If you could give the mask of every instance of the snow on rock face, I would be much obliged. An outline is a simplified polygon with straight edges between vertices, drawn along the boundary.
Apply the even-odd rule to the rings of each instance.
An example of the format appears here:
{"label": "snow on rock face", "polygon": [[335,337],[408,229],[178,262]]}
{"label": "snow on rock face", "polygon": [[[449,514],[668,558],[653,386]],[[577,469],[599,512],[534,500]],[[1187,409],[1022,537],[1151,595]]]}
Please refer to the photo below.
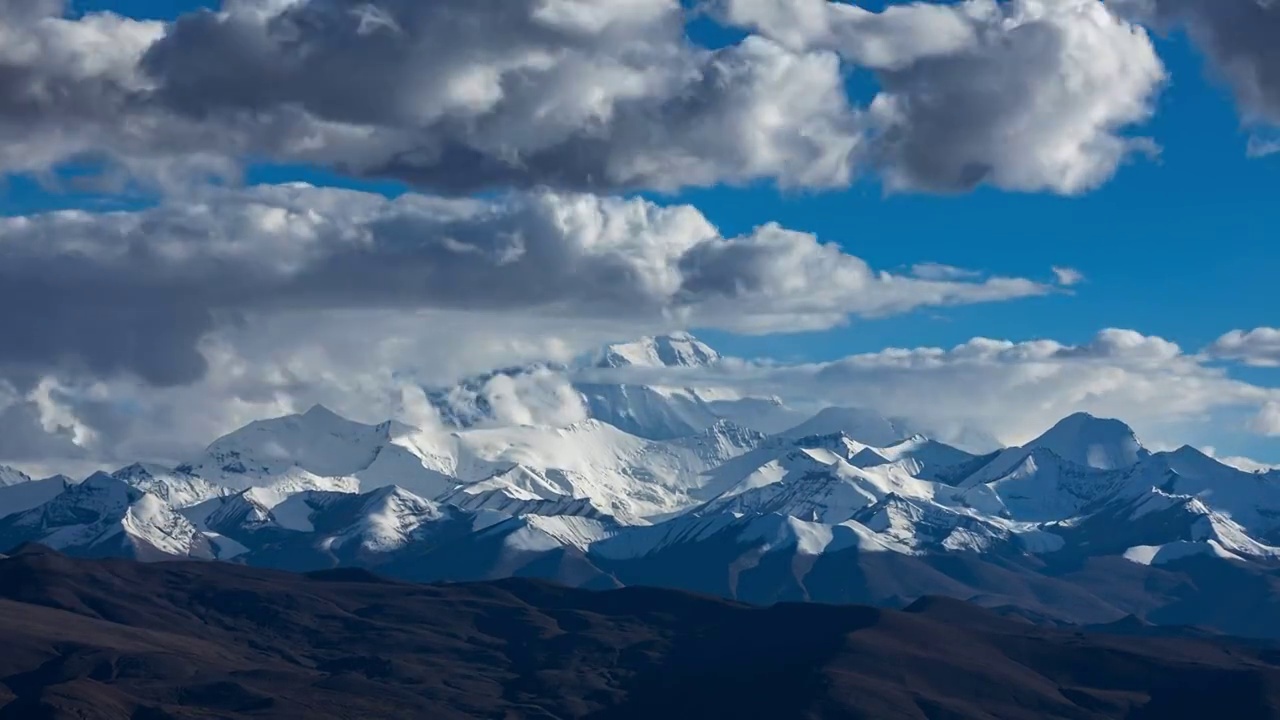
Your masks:
{"label": "snow on rock face", "polygon": [[78,485],[70,485],[59,495],[43,505],[0,521],[0,536],[6,543],[37,542],[59,550],[88,554],[129,554],[145,560],[172,557],[213,558],[208,543],[193,525],[157,496],[142,492],[104,473],[97,473]]}
{"label": "snow on rock face", "polygon": [[[506,425],[426,433],[392,422],[374,426],[346,420],[319,406],[303,414],[255,422],[214,442],[198,461],[173,469],[141,463],[73,485],[65,480],[0,482],[0,542],[35,540],[77,552],[270,561],[271,553],[311,553],[345,563],[416,557],[455,541],[489,543],[513,555],[571,550],[608,559],[638,558],[649,553],[717,551],[817,555],[853,548],[868,552],[1076,554],[1158,564],[1196,553],[1271,563],[1280,555],[1280,477],[1241,472],[1190,448],[1150,455],[1123,423],[1079,414],[1065,419],[1032,443],[979,457],[922,436],[903,437],[900,426],[868,410],[832,408],[771,437],[723,416],[744,399],[710,390],[605,384],[597,387],[595,418],[563,427]],[[690,338],[674,337],[612,348],[616,367],[694,365],[715,362],[714,353]],[[612,366],[577,370],[609,376]],[[618,428],[630,422],[649,436]],[[747,404],[786,407],[756,398]]]}
{"label": "snow on rock face", "polygon": [[0,487],[7,487],[31,481],[31,477],[20,471],[12,467],[0,465]]}
{"label": "snow on rock face", "polygon": [[758,435],[723,424],[698,437],[671,442],[656,442],[630,435],[606,423],[591,420],[565,428],[529,427],[471,430],[456,434],[458,449],[457,474],[468,494],[504,489],[510,498],[550,500],[589,499],[600,512],[628,522],[683,510],[709,497],[707,470],[750,449]]}
{"label": "snow on rock face", "polygon": [[254,422],[212,443],[198,464],[180,467],[179,471],[190,472],[238,489],[254,486],[253,479],[281,474],[296,467],[318,476],[331,477],[350,476],[372,464],[380,446],[389,439],[374,427],[346,420],[319,405],[302,414]]}
{"label": "snow on rock face", "polygon": [[932,501],[921,499],[912,500],[896,495],[888,495],[880,501],[856,514],[854,519],[877,534],[903,546],[917,550],[938,550],[984,552],[1009,541],[1013,534],[1006,526],[986,521],[964,511],[946,507]]}
{"label": "snow on rock face", "polygon": [[949,470],[973,461],[976,456],[964,451],[920,435],[916,435],[882,448],[868,449],[876,457],[883,458],[886,463],[897,463],[908,461],[914,463],[915,470],[912,474],[925,479],[935,479]]}
{"label": "snow on rock face", "polygon": [[1131,484],[1123,471],[1107,472],[1068,462],[1050,450],[1042,448],[1008,450],[962,486],[966,488],[984,488],[995,493],[1007,513],[1016,520],[1032,522],[1048,522],[1072,517],[1095,503],[1124,490]]}
{"label": "snow on rock face", "polygon": [[528,515],[498,527],[505,535],[503,545],[509,549],[531,552],[544,552],[565,547],[573,547],[585,551],[594,544],[610,536],[615,531],[612,525],[595,519],[575,517]]}
{"label": "snow on rock face", "polygon": [[720,360],[720,355],[713,349],[686,333],[675,333],[670,335],[644,338],[633,342],[610,345],[602,353],[596,365],[605,368],[644,367],[700,367],[714,364]]}
{"label": "snow on rock face", "polygon": [[[446,426],[463,429],[509,425],[497,405],[495,388],[503,388],[503,393],[510,394],[513,387],[521,389],[515,394],[540,406],[566,407],[578,404],[587,418],[603,421],[633,435],[652,440],[668,440],[695,434],[724,419],[766,433],[778,433],[805,419],[778,398],[745,396],[731,389],[711,387],[676,387],[657,384],[637,384],[622,371],[635,368],[695,368],[714,364],[720,360],[719,353],[688,335],[679,333],[608,346],[584,363],[572,365],[538,362],[522,366],[505,368],[463,379],[453,386],[427,390],[428,400]],[[575,413],[555,413],[553,418],[544,418],[545,422],[564,425],[580,419]]]}
{"label": "snow on rock face", "polygon": [[1226,559],[1241,560],[1238,556],[1229,551],[1212,539],[1202,542],[1178,541],[1158,546],[1136,546],[1129,549],[1122,555],[1125,559],[1138,564],[1152,566],[1164,565],[1189,557],[1208,555]]}
{"label": "snow on rock face", "polygon": [[156,495],[173,507],[179,509],[195,505],[210,499],[228,494],[229,490],[197,476],[179,472],[159,465],[144,463],[136,463],[112,473],[113,477],[139,490]]}
{"label": "snow on rock face", "polygon": [[121,523],[126,534],[136,542],[141,542],[164,555],[176,557],[191,557],[201,559],[213,559],[213,555],[204,539],[192,524],[157,496],[145,493],[129,506]]}
{"label": "snow on rock face", "polygon": [[686,515],[649,527],[628,528],[597,541],[590,549],[594,555],[614,560],[634,559],[654,554],[677,552],[706,543],[710,546],[750,547],[765,552],[790,551],[800,555],[815,555],[855,548],[863,552],[891,552],[910,553],[910,549],[900,545],[854,521],[833,524],[808,521],[777,513],[741,515],[725,513],[710,515]]}
{"label": "snow on rock face", "polygon": [[1128,472],[1130,484],[1139,492],[1158,487],[1163,493],[1196,498],[1200,503],[1230,518],[1251,533],[1261,537],[1270,537],[1280,531],[1280,481],[1255,473],[1248,473],[1221,463],[1191,448],[1185,448],[1169,453],[1158,453],[1142,461]]}
{"label": "snow on rock face", "polygon": [[344,419],[319,405],[302,414],[255,422],[212,443],[200,460],[176,468],[176,474],[198,477],[234,491],[255,487],[274,488],[284,493],[312,490],[347,492],[399,484],[428,495],[439,495],[452,487],[450,451],[437,447],[446,441],[398,423],[388,422],[373,426]]}
{"label": "snow on rock face", "polygon": [[[766,461],[742,475],[741,479],[695,512],[701,513],[780,514],[811,522],[840,523],[856,517],[859,512],[891,495],[968,509],[983,508],[989,511],[999,508],[999,502],[989,493],[959,489],[914,477],[897,463],[868,468],[854,467],[841,453],[822,447],[804,447],[805,441],[801,441],[789,451]],[[743,463],[736,463],[740,470],[744,470]]]}
{"label": "snow on rock face", "polygon": [[356,515],[355,521],[334,537],[329,546],[337,548],[356,543],[366,552],[383,553],[398,549],[410,543],[418,530],[424,525],[441,520],[446,514],[438,505],[398,487],[386,487],[374,491],[362,497],[363,502]]}
{"label": "snow on rock face", "polygon": [[663,440],[691,435],[715,423],[719,418],[715,411],[692,390],[623,384],[593,383],[579,383],[574,386],[581,395],[589,417],[608,423],[631,434],[650,439]]}
{"label": "snow on rock face", "polygon": [[1066,418],[1025,447],[1033,449],[1040,448],[1048,450],[1065,460],[1080,466],[1103,470],[1112,470],[1130,467],[1151,454],[1141,444],[1131,428],[1119,420],[1098,418],[1084,413],[1079,413]]}

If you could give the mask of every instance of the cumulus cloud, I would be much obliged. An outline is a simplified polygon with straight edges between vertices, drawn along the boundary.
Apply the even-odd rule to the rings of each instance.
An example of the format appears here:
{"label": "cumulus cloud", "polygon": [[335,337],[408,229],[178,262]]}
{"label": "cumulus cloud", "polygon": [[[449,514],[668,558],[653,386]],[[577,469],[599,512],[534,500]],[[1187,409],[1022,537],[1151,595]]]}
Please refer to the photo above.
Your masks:
{"label": "cumulus cloud", "polygon": [[[722,0],[717,17],[755,31],[739,43],[713,49],[693,45],[686,35],[687,10],[676,0],[631,0],[603,3],[574,0],[373,0],[366,2],[236,0],[215,11],[193,11],[168,24],[130,20],[103,13],[65,19],[58,3],[42,2],[35,11],[0,5],[5,50],[0,50],[0,152],[9,171],[36,171],[76,157],[112,158],[128,172],[161,176],[230,175],[245,157],[322,165],[352,174],[393,178],[448,193],[512,187],[602,192],[771,181],[786,187],[841,188],[865,173],[877,175],[893,189],[954,192],[985,183],[1016,191],[1082,192],[1108,179],[1127,156],[1150,145],[1123,132],[1146,119],[1165,74],[1144,31],[1118,18],[1099,0],[994,0],[896,5],[877,13],[823,0]],[[845,88],[849,65],[873,69],[882,88],[869,107],[854,107]]]}
{"label": "cumulus cloud", "polygon": [[1118,16],[1099,0],[972,0],[952,4],[916,3],[893,5],[879,13],[828,0],[719,0],[720,15],[728,21],[749,27],[798,50],[830,49],[854,64],[875,70],[881,87],[866,116],[873,162],[890,188],[950,192],[967,190],[984,183],[1011,190],[1078,193],[1100,185],[1133,153],[1153,151],[1151,141],[1122,134],[1124,129],[1148,119],[1166,73],[1145,31]]}
{"label": "cumulus cloud", "polygon": [[692,206],[544,192],[507,195],[489,200],[454,200],[411,194],[390,200],[380,195],[294,185],[209,190],[138,211],[97,213],[78,210],[0,218],[0,334],[8,339],[0,349],[0,367],[38,372],[59,364],[103,376],[127,370],[158,384],[188,383],[202,376],[207,364],[198,342],[218,325],[234,324],[248,314],[293,311],[323,312],[348,309],[453,310],[629,323],[633,327],[703,325],[750,332],[827,328],[854,316],[873,317],[927,307],[998,301],[1050,293],[1053,287],[1026,279],[930,280],[876,271],[837,245],[771,224],[740,237],[725,238]]}
{"label": "cumulus cloud", "polygon": [[566,374],[549,367],[533,366],[520,373],[492,373],[479,377],[478,381],[454,385],[443,394],[449,407],[473,409],[476,422],[469,422],[468,426],[549,425],[563,427],[588,419],[584,398],[574,389]]}
{"label": "cumulus cloud", "polygon": [[[345,310],[324,313],[294,312],[246,318],[243,322],[218,328],[199,342],[199,351],[208,369],[200,379],[182,385],[160,386],[130,374],[101,378],[81,374],[43,378],[24,392],[0,379],[0,463],[18,464],[36,474],[59,472],[81,475],[92,469],[113,468],[142,459],[175,464],[190,459],[214,438],[255,420],[304,411],[318,402],[357,420],[373,424],[392,417],[421,428],[436,428],[441,422],[420,388],[450,383],[477,369],[572,357],[617,332],[616,324],[477,316],[466,312]],[[485,388],[485,395],[503,404],[507,420],[557,425],[572,420],[572,404],[554,404],[563,379],[547,376],[510,388]]]}
{"label": "cumulus cloud", "polygon": [[943,437],[958,437],[978,429],[1012,445],[1027,441],[1064,416],[1079,411],[1126,419],[1154,436],[1179,424],[1201,422],[1217,411],[1235,409],[1255,410],[1280,399],[1280,390],[1242,382],[1167,340],[1127,330],[1104,330],[1087,343],[1075,345],[1049,340],[1018,342],[977,338],[952,348],[893,348],[824,363],[794,365],[730,361],[711,371],[631,371],[635,382],[724,385],[746,392],[777,395],[810,409],[834,404],[872,407],[887,415],[905,417],[932,428]]}
{"label": "cumulus cloud", "polygon": [[1208,355],[1219,359],[1236,360],[1255,367],[1280,367],[1280,329],[1264,327],[1247,331],[1235,330],[1224,335],[1212,344],[1206,351]]}
{"label": "cumulus cloud", "polygon": [[1273,401],[1266,404],[1251,421],[1250,427],[1254,432],[1271,437],[1280,437],[1280,401]]}
{"label": "cumulus cloud", "polygon": [[1239,456],[1225,456],[1219,455],[1214,447],[1210,446],[1206,446],[1199,449],[1207,455],[1216,459],[1225,464],[1243,471],[1253,473],[1265,473],[1278,468],[1270,464],[1257,461],[1247,457]]}
{"label": "cumulus cloud", "polygon": [[[1214,73],[1232,88],[1245,125],[1264,128],[1280,126],[1280,47],[1276,40],[1280,35],[1280,4],[1270,0],[1115,0],[1116,7],[1131,16],[1164,28],[1182,28],[1208,58]],[[1274,146],[1274,138],[1264,133],[1249,144],[1256,154],[1268,154]]]}
{"label": "cumulus cloud", "polygon": [[114,156],[118,169],[155,179],[207,174],[234,175],[234,163],[227,158],[229,139],[211,129],[147,107],[145,97],[154,85],[139,69],[143,55],[166,32],[163,23],[130,19],[111,13],[93,13],[75,18],[64,17],[65,3],[60,0],[6,0],[0,3],[0,168],[6,173],[29,172],[44,175],[60,163]]}
{"label": "cumulus cloud", "polygon": [[[564,425],[582,418],[581,399],[569,388],[570,381],[625,382],[718,388],[740,394],[779,397],[797,409],[814,411],[832,405],[871,407],[959,443],[979,435],[1011,444],[1027,441],[1069,413],[1081,411],[1126,419],[1154,446],[1230,438],[1245,426],[1235,417],[1254,415],[1252,430],[1263,435],[1279,431],[1280,390],[1246,382],[1163,339],[1123,330],[1108,330],[1077,346],[1050,340],[1017,342],[977,338],[951,348],[893,348],[820,363],[783,363],[729,358],[710,368],[596,368],[569,373],[544,366],[522,373],[496,374],[455,390],[509,423]],[[547,360],[564,362],[619,334],[616,323],[530,321],[478,322],[471,314],[450,312],[358,311],[336,312],[323,324],[307,313],[253,319],[241,326],[220,328],[200,344],[210,370],[199,382],[162,388],[131,377],[46,379],[22,396],[10,389],[0,394],[0,406],[25,415],[26,436],[39,451],[20,454],[51,468],[91,462],[116,467],[141,458],[175,462],[187,459],[215,437],[256,419],[301,411],[318,402],[363,422],[375,423],[392,417],[430,428],[441,422],[422,397],[420,387],[446,385],[483,367],[501,367]]]}
{"label": "cumulus cloud", "polygon": [[992,8],[978,3],[968,3],[958,6],[918,2],[890,5],[877,13],[848,3],[825,0],[713,0],[710,6],[726,24],[747,28],[772,38],[797,52],[816,47],[836,50],[847,60],[859,66],[880,70],[902,68],[923,57],[945,55],[959,51],[978,43],[978,29],[974,19]]}
{"label": "cumulus cloud", "polygon": [[1,5],[0,119],[7,127],[3,166],[10,171],[35,170],[85,154],[109,157],[135,171],[220,173],[245,156],[324,165],[355,174],[397,178],[452,193],[495,187],[551,186],[577,190],[657,189],[770,179],[784,185],[823,187],[848,183],[860,138],[837,58],[827,52],[795,53],[757,36],[718,51],[693,46],[684,35],[685,13],[677,0],[631,0],[603,3],[574,0],[380,0],[366,2],[237,0],[214,12],[200,9],[167,24],[132,21],[105,12],[64,19],[59,3],[44,3],[36,10]]}
{"label": "cumulus cloud", "polygon": [[1083,273],[1073,268],[1062,266],[1054,266],[1052,270],[1057,280],[1058,284],[1066,287],[1070,287],[1084,282],[1085,278]]}

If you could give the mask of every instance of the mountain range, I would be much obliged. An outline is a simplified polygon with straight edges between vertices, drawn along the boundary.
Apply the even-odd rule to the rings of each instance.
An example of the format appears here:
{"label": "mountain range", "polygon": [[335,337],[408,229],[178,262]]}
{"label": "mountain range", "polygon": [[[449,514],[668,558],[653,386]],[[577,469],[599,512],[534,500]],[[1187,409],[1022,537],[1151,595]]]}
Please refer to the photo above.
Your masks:
{"label": "mountain range", "polygon": [[212,562],[141,563],[108,559],[74,559],[39,547],[25,546],[0,562],[0,718],[66,720],[233,718],[505,718],[602,720],[721,717],[1000,720],[1198,719],[1222,716],[1250,720],[1280,716],[1280,655],[1274,642],[1233,640],[1190,629],[1163,629],[1130,617],[1104,626],[1058,628],[1014,612],[995,612],[946,598],[924,597],[901,609],[784,604],[766,608],[668,590],[635,587],[594,593],[527,579],[426,586],[391,580],[354,568],[297,574]]}
{"label": "mountain range", "polygon": [[[689,590],[757,604],[797,601],[905,606],[924,596],[948,596],[1067,623],[1109,623],[1131,615],[1156,624],[1200,625],[1239,635],[1280,637],[1280,472],[1248,473],[1226,465],[1189,446],[1169,452],[1150,452],[1124,422],[1079,414],[1067,417],[1028,444],[978,455],[918,434],[908,424],[862,408],[827,408],[808,418],[776,398],[734,396],[716,388],[686,388],[573,382],[575,367],[542,364],[481,376],[427,394],[447,425],[422,429],[391,421],[373,425],[350,421],[321,406],[297,415],[258,421],[216,440],[201,455],[172,468],[143,462],[74,482],[62,476],[36,481],[9,470],[0,471],[0,548],[36,542],[72,556],[210,560],[302,572],[354,566],[413,581],[477,581],[519,576],[597,590],[642,585]],[[590,417],[565,427],[500,425],[486,393],[494,378],[546,372],[568,377]],[[677,335],[612,346],[583,361],[591,369],[713,366],[720,355],[689,335]]]}

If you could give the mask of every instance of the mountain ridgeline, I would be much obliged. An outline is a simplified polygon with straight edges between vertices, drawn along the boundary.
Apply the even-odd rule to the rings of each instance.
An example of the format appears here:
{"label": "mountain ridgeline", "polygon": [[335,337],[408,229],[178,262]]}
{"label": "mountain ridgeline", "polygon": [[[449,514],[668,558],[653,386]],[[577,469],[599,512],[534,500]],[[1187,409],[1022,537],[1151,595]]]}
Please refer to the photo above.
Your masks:
{"label": "mountain ridgeline", "polygon": [[[0,547],[39,543],[74,557],[212,561],[305,573],[352,566],[409,581],[484,581],[521,576],[587,589],[651,586],[691,591],[754,604],[807,601],[904,607],[924,596],[946,596],[1054,622],[1098,625],[1132,617],[1156,624],[1197,625],[1237,635],[1280,638],[1280,473],[1244,473],[1189,447],[1151,453],[1125,423],[1081,414],[1069,416],[1026,445],[975,456],[863,408],[828,408],[808,418],[776,398],[743,396],[715,388],[601,383],[601,372],[642,368],[699,368],[720,362],[717,353],[687,334],[616,345],[575,367],[542,365],[498,374],[557,373],[579,393],[590,417],[565,427],[497,424],[484,391],[493,374],[428,394],[451,427],[417,428],[395,422],[362,425],[319,406],[299,415],[258,421],[213,442],[203,454],[173,468],[142,462],[75,482],[62,477],[39,480],[0,471]],[[590,383],[575,373],[592,370]]]}
{"label": "mountain ridgeline", "polygon": [[725,717],[1021,720],[1130,718],[1262,720],[1280,715],[1280,659],[1273,643],[1233,640],[1159,628],[1133,618],[1090,628],[1054,628],[1015,610],[992,611],[941,597],[923,597],[903,609],[785,604],[764,608],[668,590],[635,587],[594,593],[527,579],[442,585],[404,584],[353,568],[298,574],[213,562],[138,563],[129,561],[73,559],[33,545],[0,560],[0,719],[85,720],[211,718],[446,718],[580,718],[592,720]]}

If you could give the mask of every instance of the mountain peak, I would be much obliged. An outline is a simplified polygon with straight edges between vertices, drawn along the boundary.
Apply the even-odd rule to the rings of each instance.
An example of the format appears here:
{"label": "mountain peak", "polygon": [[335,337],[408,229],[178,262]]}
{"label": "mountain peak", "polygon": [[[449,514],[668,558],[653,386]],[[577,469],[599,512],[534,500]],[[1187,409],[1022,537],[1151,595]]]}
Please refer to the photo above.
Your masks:
{"label": "mountain peak", "polygon": [[311,406],[306,412],[302,414],[303,418],[314,421],[329,421],[336,420],[347,421],[342,417],[322,404],[317,403]]}
{"label": "mountain peak", "polygon": [[1038,438],[1026,446],[1031,449],[1045,449],[1074,464],[1104,470],[1110,470],[1129,467],[1150,455],[1137,438],[1132,428],[1120,420],[1096,417],[1083,411],[1066,417]]}
{"label": "mountain peak", "polygon": [[902,434],[894,424],[874,410],[852,407],[827,407],[808,420],[781,434],[784,438],[797,439],[815,436],[843,435],[861,444],[876,447],[888,447],[901,440]]}
{"label": "mountain peak", "polygon": [[719,361],[721,357],[718,352],[684,331],[665,335],[647,337],[631,342],[608,345],[603,351],[596,365],[603,368],[646,367],[701,367],[711,365]]}
{"label": "mountain peak", "polygon": [[0,465],[0,487],[16,485],[22,483],[32,480],[27,474],[14,468]]}
{"label": "mountain peak", "polygon": [[85,478],[80,485],[81,487],[92,488],[115,488],[126,487],[128,485],[105,471],[98,471]]}

